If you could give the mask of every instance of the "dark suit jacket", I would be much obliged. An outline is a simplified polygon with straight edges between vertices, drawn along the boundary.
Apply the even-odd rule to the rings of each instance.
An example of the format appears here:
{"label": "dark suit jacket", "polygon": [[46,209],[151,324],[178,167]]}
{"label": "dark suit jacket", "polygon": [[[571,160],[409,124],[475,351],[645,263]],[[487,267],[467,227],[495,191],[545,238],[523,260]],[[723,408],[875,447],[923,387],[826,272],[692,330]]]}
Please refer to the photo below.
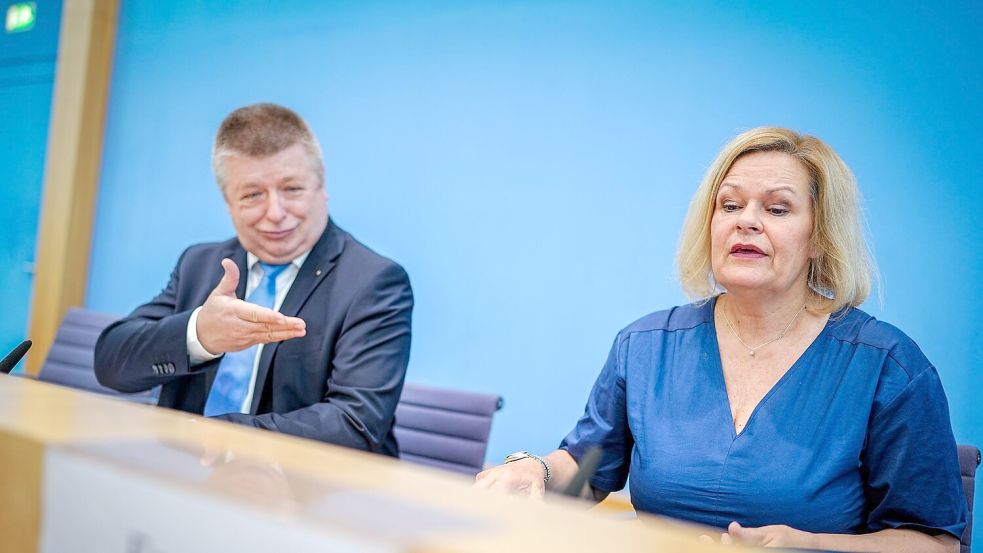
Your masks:
{"label": "dark suit jacket", "polygon": [[[407,274],[398,264],[376,254],[331,222],[300,269],[279,311],[306,320],[305,337],[266,345],[261,352],[251,414],[223,415],[226,420],[393,456],[399,454],[392,430],[394,411],[401,392],[410,351],[412,294]],[[243,298],[246,284],[246,253],[236,238],[225,242],[195,245],[184,251],[165,288],[158,296],[108,328],[100,335],[95,352],[95,372],[100,383],[120,391],[135,392],[162,385],[159,405],[201,414],[220,359],[190,367],[185,332],[193,309],[200,307],[222,277],[221,258],[229,257],[239,265],[241,276],[236,296]]]}

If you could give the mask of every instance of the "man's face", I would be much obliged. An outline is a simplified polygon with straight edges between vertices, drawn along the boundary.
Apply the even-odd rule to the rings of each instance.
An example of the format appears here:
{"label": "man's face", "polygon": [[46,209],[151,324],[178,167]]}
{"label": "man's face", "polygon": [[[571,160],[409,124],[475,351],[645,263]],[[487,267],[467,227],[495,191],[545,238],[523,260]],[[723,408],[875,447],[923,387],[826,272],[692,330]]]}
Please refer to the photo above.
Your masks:
{"label": "man's face", "polygon": [[273,155],[263,158],[229,155],[224,158],[226,181],[224,192],[230,215],[240,242],[246,250],[256,255],[261,261],[272,264],[285,264],[312,248],[325,230],[328,218],[326,190],[315,171],[308,153],[301,144],[294,144]]}

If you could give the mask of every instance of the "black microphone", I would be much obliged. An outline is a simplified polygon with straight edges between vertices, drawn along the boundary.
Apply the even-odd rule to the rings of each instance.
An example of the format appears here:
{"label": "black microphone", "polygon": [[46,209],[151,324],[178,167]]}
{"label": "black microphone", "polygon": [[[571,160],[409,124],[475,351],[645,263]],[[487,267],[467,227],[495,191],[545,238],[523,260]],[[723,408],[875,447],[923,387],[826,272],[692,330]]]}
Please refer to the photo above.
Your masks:
{"label": "black microphone", "polygon": [[9,374],[11,371],[23,357],[32,345],[32,340],[25,340],[11,351],[7,356],[0,360],[0,373],[5,374]]}
{"label": "black microphone", "polygon": [[582,492],[584,487],[594,475],[600,462],[602,455],[602,449],[598,446],[592,446],[581,458],[578,464],[578,469],[574,476],[567,486],[559,494],[571,497],[579,497]]}

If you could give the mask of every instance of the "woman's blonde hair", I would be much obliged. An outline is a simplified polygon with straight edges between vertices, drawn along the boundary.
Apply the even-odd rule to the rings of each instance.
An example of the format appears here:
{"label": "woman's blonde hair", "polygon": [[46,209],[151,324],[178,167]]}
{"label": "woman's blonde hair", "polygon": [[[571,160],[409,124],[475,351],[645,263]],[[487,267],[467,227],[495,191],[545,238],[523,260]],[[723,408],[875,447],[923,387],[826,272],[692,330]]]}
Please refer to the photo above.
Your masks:
{"label": "woman's blonde hair", "polygon": [[724,147],[707,172],[691,202],[681,234],[677,259],[680,283],[686,294],[695,299],[707,298],[721,291],[712,273],[710,225],[720,184],[740,156],[755,152],[782,152],[800,161],[811,177],[810,192],[814,217],[811,245],[816,254],[809,269],[809,286],[815,293],[815,304],[812,308],[821,313],[832,313],[845,306],[858,306],[870,295],[872,279],[876,277],[876,268],[868,247],[863,228],[859,194],[853,174],[839,156],[819,138],[801,135],[789,129],[770,127],[759,127],[740,134]]}

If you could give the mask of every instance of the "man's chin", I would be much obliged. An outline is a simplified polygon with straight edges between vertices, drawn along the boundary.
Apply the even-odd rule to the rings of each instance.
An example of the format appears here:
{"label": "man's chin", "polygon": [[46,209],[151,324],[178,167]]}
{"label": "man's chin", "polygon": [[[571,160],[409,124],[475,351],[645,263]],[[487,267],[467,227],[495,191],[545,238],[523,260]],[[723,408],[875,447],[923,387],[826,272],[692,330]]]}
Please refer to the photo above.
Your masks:
{"label": "man's chin", "polygon": [[269,264],[284,264],[292,261],[305,252],[310,250],[317,240],[303,240],[297,233],[293,233],[284,239],[275,239],[263,238],[252,242],[252,247],[247,246],[247,250],[254,254],[262,261]]}
{"label": "man's chin", "polygon": [[273,248],[265,247],[261,251],[253,252],[263,263],[278,265],[288,263],[300,255],[296,248],[281,247]]}

